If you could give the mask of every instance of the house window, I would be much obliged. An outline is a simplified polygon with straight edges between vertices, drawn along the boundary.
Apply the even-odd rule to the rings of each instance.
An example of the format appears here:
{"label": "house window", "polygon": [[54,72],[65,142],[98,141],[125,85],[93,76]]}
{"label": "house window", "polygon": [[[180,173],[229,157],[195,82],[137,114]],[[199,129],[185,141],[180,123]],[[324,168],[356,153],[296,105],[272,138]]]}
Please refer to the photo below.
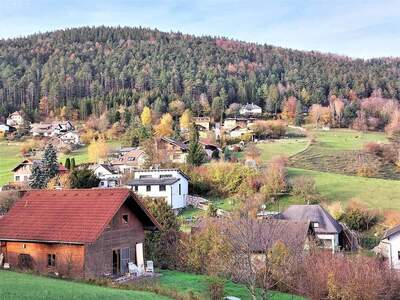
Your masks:
{"label": "house window", "polygon": [[181,195],[181,184],[179,184],[179,195]]}
{"label": "house window", "polygon": [[101,186],[104,186],[104,182],[102,180],[100,183]]}
{"label": "house window", "polygon": [[123,214],[122,216],[122,220],[123,224],[128,224],[129,218],[128,214]]}
{"label": "house window", "polygon": [[319,223],[317,222],[312,222],[313,229],[314,228],[318,228],[319,227]]}
{"label": "house window", "polygon": [[138,189],[138,186],[134,186],[134,189],[137,193]]}
{"label": "house window", "polygon": [[151,178],[151,175],[141,175],[140,174],[139,179],[146,178]]}
{"label": "house window", "polygon": [[20,181],[20,176],[16,176],[15,179],[16,181]]}
{"label": "house window", "polygon": [[151,191],[151,186],[149,185],[146,186],[146,191],[149,192]]}
{"label": "house window", "polygon": [[172,176],[172,174],[163,174],[158,177],[160,178],[171,178]]}
{"label": "house window", "polygon": [[48,267],[55,267],[56,259],[56,255],[54,254],[48,254]]}
{"label": "house window", "polygon": [[400,262],[400,251],[398,251],[398,259]]}
{"label": "house window", "polygon": [[160,185],[159,187],[159,191],[166,191],[166,185]]}

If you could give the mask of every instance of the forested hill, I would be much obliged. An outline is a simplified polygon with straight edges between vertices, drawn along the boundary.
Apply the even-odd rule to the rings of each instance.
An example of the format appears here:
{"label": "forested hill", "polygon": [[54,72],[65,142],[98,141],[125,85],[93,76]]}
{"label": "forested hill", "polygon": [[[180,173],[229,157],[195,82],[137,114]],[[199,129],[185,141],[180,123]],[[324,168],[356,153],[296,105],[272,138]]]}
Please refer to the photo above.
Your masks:
{"label": "forested hill", "polygon": [[82,118],[105,109],[114,110],[122,105],[136,107],[150,104],[157,111],[165,111],[170,101],[180,99],[197,114],[202,114],[205,100],[211,104],[215,98],[222,99],[226,107],[231,103],[254,102],[269,110],[279,109],[281,101],[292,95],[296,96],[307,107],[314,103],[326,103],[330,94],[347,98],[355,93],[359,97],[368,97],[374,89],[381,89],[384,97],[400,99],[400,59],[388,58],[367,60],[355,59],[334,55],[285,49],[277,47],[240,42],[222,38],[198,37],[176,33],[165,33],[155,30],[136,28],[85,27],[32,35],[24,38],[0,40],[0,112],[3,116],[16,109],[22,108],[33,117],[41,98],[47,96],[50,111],[65,106],[78,109]]}

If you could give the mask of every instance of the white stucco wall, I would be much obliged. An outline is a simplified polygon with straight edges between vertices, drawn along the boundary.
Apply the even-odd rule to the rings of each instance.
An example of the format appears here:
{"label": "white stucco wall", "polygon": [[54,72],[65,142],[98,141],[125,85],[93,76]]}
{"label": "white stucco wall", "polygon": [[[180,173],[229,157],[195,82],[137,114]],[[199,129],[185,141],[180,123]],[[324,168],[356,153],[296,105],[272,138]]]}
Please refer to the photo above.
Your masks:
{"label": "white stucco wall", "polygon": [[389,259],[389,263],[392,268],[397,269],[399,270],[400,268],[399,251],[400,253],[400,233],[399,233],[391,235],[388,239],[383,240],[384,243],[387,243],[388,253]]}

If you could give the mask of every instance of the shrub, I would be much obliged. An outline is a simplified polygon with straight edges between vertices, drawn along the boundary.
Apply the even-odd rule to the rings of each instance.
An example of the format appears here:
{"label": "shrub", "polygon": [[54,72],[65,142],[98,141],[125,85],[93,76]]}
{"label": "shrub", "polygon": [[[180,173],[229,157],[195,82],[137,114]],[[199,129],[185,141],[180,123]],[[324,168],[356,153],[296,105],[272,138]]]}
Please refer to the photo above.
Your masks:
{"label": "shrub", "polygon": [[381,156],[383,151],[381,145],[375,142],[368,142],[363,146],[363,150],[367,153],[372,154],[377,156]]}
{"label": "shrub", "polygon": [[367,230],[378,222],[379,216],[377,212],[369,209],[362,205],[357,200],[353,200],[348,206],[345,211],[340,220],[344,222],[350,229],[358,231],[362,231]]}
{"label": "shrub", "polygon": [[311,177],[304,176],[300,176],[295,178],[294,178],[291,183],[292,187],[292,194],[303,201],[307,204],[315,204],[319,203],[319,194],[316,188],[315,184],[315,180]]}
{"label": "shrub", "polygon": [[224,287],[225,283],[224,279],[217,277],[213,276],[208,279],[208,292],[211,300],[218,300],[223,299],[224,293]]}
{"label": "shrub", "polygon": [[378,172],[376,166],[370,164],[364,163],[359,167],[357,171],[357,175],[363,177],[372,177],[377,176]]}

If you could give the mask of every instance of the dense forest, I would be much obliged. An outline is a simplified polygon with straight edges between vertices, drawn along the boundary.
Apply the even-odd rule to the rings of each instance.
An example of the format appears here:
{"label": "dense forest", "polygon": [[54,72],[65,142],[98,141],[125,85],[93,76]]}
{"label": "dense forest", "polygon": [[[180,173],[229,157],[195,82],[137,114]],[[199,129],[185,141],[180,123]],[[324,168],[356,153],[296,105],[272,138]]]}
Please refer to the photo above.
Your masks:
{"label": "dense forest", "polygon": [[204,102],[213,103],[216,97],[226,109],[231,103],[255,102],[267,111],[273,112],[281,109],[281,103],[290,96],[295,96],[306,109],[315,104],[327,104],[331,95],[343,98],[356,97],[369,97],[374,90],[380,89],[383,97],[400,99],[400,58],[385,58],[365,60],[320,53],[299,51],[208,36],[198,37],[177,33],[166,33],[155,30],[136,28],[83,27],[38,34],[16,39],[0,40],[0,115],[5,116],[14,110],[21,109],[34,120],[38,114],[39,102],[44,98],[50,112],[65,106],[78,111],[80,119],[92,114],[98,115],[105,110],[115,111],[123,107],[130,107],[134,110],[147,105],[159,112],[165,112],[170,102],[179,99],[197,115],[206,114]]}

